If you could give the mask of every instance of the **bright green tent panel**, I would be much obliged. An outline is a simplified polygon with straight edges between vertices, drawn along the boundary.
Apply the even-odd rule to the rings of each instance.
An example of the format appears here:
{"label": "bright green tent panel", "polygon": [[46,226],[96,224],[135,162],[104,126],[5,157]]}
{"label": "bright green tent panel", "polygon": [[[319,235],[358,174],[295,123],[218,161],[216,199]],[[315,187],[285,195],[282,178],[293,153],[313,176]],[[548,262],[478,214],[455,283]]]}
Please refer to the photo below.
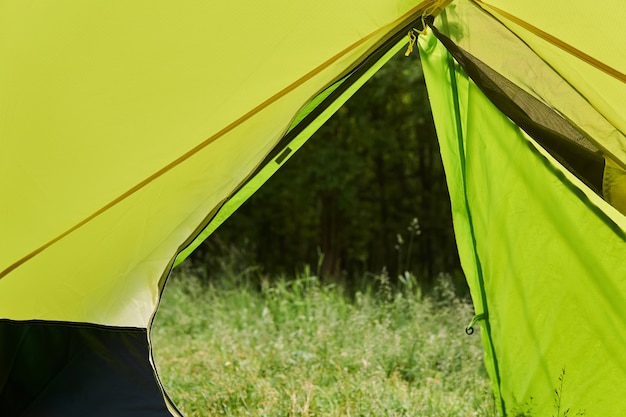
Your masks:
{"label": "bright green tent panel", "polygon": [[[561,397],[561,415],[568,408],[571,416],[581,411],[588,415],[619,415],[626,412],[626,405],[621,392],[626,383],[626,360],[622,351],[626,341],[626,262],[626,218],[565,168],[549,153],[489,100],[432,33],[420,37],[420,50],[451,196],[456,236],[463,266],[471,290],[485,348],[487,366],[500,407],[509,415],[531,411],[531,415],[556,415],[555,390]],[[434,23],[452,39],[489,62],[497,73],[515,73],[516,69],[498,65],[504,62],[513,63],[521,51],[514,48],[488,51],[480,45],[480,39],[491,36],[488,25],[470,26],[475,10],[468,2],[453,3]],[[478,83],[486,84],[487,68]],[[603,119],[599,110],[590,120]],[[549,101],[551,96],[538,95],[538,99]],[[592,136],[583,132],[586,139],[596,143]],[[550,86],[537,85],[535,92]],[[539,67],[530,77],[546,69]],[[592,122],[589,131],[596,132]],[[517,88],[502,84],[513,91]]]}

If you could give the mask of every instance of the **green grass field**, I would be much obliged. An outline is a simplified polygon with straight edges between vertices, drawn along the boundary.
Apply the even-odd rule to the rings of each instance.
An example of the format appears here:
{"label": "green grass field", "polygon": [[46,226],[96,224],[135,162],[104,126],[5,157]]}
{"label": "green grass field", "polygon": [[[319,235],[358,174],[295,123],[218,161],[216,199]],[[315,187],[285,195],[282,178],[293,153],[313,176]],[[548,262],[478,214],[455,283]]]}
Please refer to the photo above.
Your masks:
{"label": "green grass field", "polygon": [[468,416],[495,416],[494,405],[489,382],[483,366],[480,335],[466,336],[464,329],[474,312],[469,302],[454,295],[449,282],[443,279],[432,294],[423,297],[413,284],[393,289],[385,279],[379,279],[366,291],[348,297],[340,287],[320,284],[317,279],[306,274],[293,280],[282,280],[271,285],[266,282],[256,289],[249,285],[231,285],[203,286],[192,275],[180,273],[170,279],[152,332],[155,360],[163,383],[181,411],[187,416]]}

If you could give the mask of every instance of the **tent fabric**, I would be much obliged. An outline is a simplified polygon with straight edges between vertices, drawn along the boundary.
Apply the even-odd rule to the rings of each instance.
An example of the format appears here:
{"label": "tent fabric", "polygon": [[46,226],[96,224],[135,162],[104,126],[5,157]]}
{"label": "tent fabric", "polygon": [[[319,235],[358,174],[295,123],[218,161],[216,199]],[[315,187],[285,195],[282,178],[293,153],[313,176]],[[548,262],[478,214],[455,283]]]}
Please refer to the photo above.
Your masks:
{"label": "tent fabric", "polygon": [[626,119],[621,110],[626,84],[626,55],[623,51],[623,42],[619,30],[624,14],[625,4],[620,0],[609,0],[590,7],[589,3],[582,0],[545,2],[538,0],[519,2],[508,0],[490,0],[485,2],[478,0],[477,4],[494,16],[535,51],[537,55],[547,62],[570,84],[579,92],[622,133],[626,132]]}
{"label": "tent fabric", "polygon": [[[187,3],[176,7],[165,1],[96,6],[70,1],[33,7],[15,2],[4,3],[0,19],[0,60],[5,63],[0,70],[3,148],[0,165],[4,199],[0,227],[4,231],[0,253],[0,317],[24,320],[39,319],[137,327],[146,326],[159,299],[158,282],[175,254],[215,208],[222,204],[272,150],[297,112],[307,101],[349,71],[407,20],[419,14],[419,6],[410,2],[287,2]],[[30,294],[19,303],[12,302],[15,294]]]}
{"label": "tent fabric", "polygon": [[45,416],[82,417],[86,416],[103,417],[117,416],[122,417],[166,417],[171,415],[163,401],[161,389],[154,378],[153,371],[147,358],[149,349],[145,329],[111,328],[107,327],[31,321],[26,323],[0,320],[0,341],[19,340],[19,344],[0,343],[0,416],[38,417]]}
{"label": "tent fabric", "polygon": [[[123,350],[124,343],[105,343],[108,349],[99,349],[92,336],[81,339],[83,326],[117,330],[137,329],[149,344],[149,330],[166,277],[174,264],[184,258],[197,242],[211,232],[299,147],[352,93],[400,48],[407,31],[417,25],[425,9],[436,10],[441,1],[357,1],[187,2],[175,5],[165,1],[96,4],[67,0],[53,3],[0,2],[0,156],[0,187],[3,197],[0,214],[0,317],[3,328],[31,334],[33,321],[42,332],[40,338],[2,337],[2,350],[29,352],[29,343],[84,340],[83,348],[97,361]],[[30,363],[2,357],[0,363],[8,384],[0,386],[4,395],[21,376],[33,384],[27,391],[37,390],[38,381],[54,379],[47,362],[42,358],[38,375],[27,376],[33,369]],[[105,368],[95,367],[89,375],[78,375],[77,384],[109,380]],[[122,397],[112,399],[101,412],[121,416]],[[138,375],[150,364],[150,348],[140,351]],[[11,410],[29,410],[31,397],[25,398]],[[153,408],[159,413],[164,404],[150,393]],[[165,398],[170,414],[180,414]],[[41,390],[62,387],[52,383]],[[49,344],[63,350],[64,343]],[[128,389],[141,397],[143,391]]]}
{"label": "tent fabric", "polygon": [[[433,32],[463,69],[477,84],[483,93],[508,117],[538,142],[561,163],[598,194],[602,195],[605,165],[605,161],[601,152],[580,132],[574,128],[557,112],[533,96],[527,93],[471,55],[457,46],[448,38],[433,27]],[[605,184],[605,188],[612,186]]]}
{"label": "tent fabric", "polygon": [[[168,272],[217,227],[286,160],[361,85],[416,32],[447,175],[459,251],[482,332],[486,364],[501,412],[549,414],[556,393],[572,414],[615,415],[626,410],[619,388],[626,383],[624,298],[626,214],[626,119],[622,110],[626,89],[626,57],[619,28],[626,9],[623,0],[607,0],[591,8],[585,1],[441,0],[214,2],[193,1],[175,5],[164,0],[107,4],[63,0],[52,3],[0,1],[0,231],[0,397],[4,413],[32,416],[44,413],[96,415],[89,407],[99,403],[102,415],[180,415],[160,386],[151,362],[149,331]],[[422,26],[434,17],[441,41]]]}
{"label": "tent fabric", "polygon": [[[587,415],[619,415],[626,411],[620,392],[626,381],[626,364],[623,353],[626,331],[624,308],[626,300],[626,265],[623,261],[626,248],[626,218],[563,166],[526,131],[503,113],[478,87],[484,81],[469,76],[432,32],[420,37],[420,52],[439,139],[452,203],[455,231],[463,268],[469,284],[485,348],[486,362],[501,413],[508,415],[542,415],[556,412],[555,395],[560,397],[562,411]],[[551,54],[552,46],[535,47],[542,40],[526,33],[505,37],[498,50],[491,49],[509,29],[509,20],[499,24],[499,15],[481,2],[455,1],[434,23],[449,38],[493,71],[565,116],[566,120],[602,151],[606,159],[610,178],[619,183],[619,171],[625,160],[621,154],[622,129],[608,110],[589,99],[593,111],[586,120],[577,105],[587,99],[586,89],[563,88],[580,81],[553,61],[560,61],[562,52]],[[533,16],[530,2],[499,2],[497,9],[518,7],[516,16],[540,28],[551,29],[547,15]],[[622,91],[625,85],[606,83],[606,72],[583,71],[598,77],[584,80],[596,89],[591,96],[600,96],[608,85]],[[579,43],[582,34],[567,38],[569,25],[558,28],[564,41],[583,51],[589,46],[587,37]],[[622,72],[626,65],[612,57],[605,62]],[[523,59],[536,53],[542,56],[530,62],[542,65],[528,67]],[[608,47],[620,52],[624,48],[608,40]],[[515,42],[521,35],[534,37],[533,41]],[[625,7],[618,4],[612,14]],[[571,67],[590,65],[584,61]],[[617,183],[612,190],[621,195]],[[573,2],[572,11],[581,6]]]}
{"label": "tent fabric", "polygon": [[[617,179],[626,175],[626,136],[621,114],[616,116],[616,109],[620,109],[622,97],[626,96],[626,58],[619,35],[608,31],[619,26],[614,19],[624,13],[624,2],[608,2],[588,13],[577,14],[589,6],[580,2],[551,2],[547,9],[564,11],[558,21],[548,21],[539,2],[481,2],[459,1],[446,9],[452,26],[460,25],[453,38],[457,45],[496,71],[526,93],[535,97],[557,111],[599,149],[607,161],[603,191],[605,198],[626,214],[626,205],[620,196],[626,195],[626,186]],[[581,32],[578,25],[585,21],[591,22],[600,15],[604,16],[602,29]],[[465,30],[467,36],[459,35]]]}
{"label": "tent fabric", "polygon": [[[467,37],[455,33],[462,29],[452,31],[450,36],[457,45],[480,60],[519,87],[558,111],[576,127],[585,132],[589,140],[617,161],[625,160],[626,140],[624,133],[624,128],[610,120],[608,115],[621,105],[618,99],[609,110],[594,105],[575,83],[579,70],[572,70],[573,75],[566,69],[559,69],[559,65],[562,61],[562,53],[544,56],[538,54],[535,47],[529,46],[531,35],[526,38],[512,31],[493,16],[471,2],[456,2],[453,8],[447,9],[448,17],[452,26],[462,21]],[[611,61],[620,56],[621,43],[615,34],[596,44],[614,52]],[[606,88],[599,82],[594,85],[596,95],[610,89],[626,94],[626,82],[612,78],[616,84]],[[602,80],[605,76],[603,72],[584,62],[579,62],[578,66],[590,67],[589,71],[595,71]],[[626,56],[615,71],[626,72]],[[611,15],[624,7],[621,3],[612,9]],[[584,82],[591,82],[597,80],[591,74]],[[546,23],[545,29],[553,29],[553,25]],[[571,3],[567,3],[566,8],[575,7]],[[470,32],[469,27],[481,28]],[[576,32],[579,28],[570,28]],[[583,40],[587,41],[587,37],[583,35]]]}
{"label": "tent fabric", "polygon": [[[381,67],[406,44],[404,31],[400,31],[370,55],[357,68],[344,78],[331,86],[315,97],[297,114],[287,132],[261,164],[259,168],[219,210],[216,214],[209,216],[210,222],[177,256],[174,266],[178,265],[190,254],[238,208],[255,192],[304,144],[307,139]],[[413,22],[407,26],[407,30],[414,26]]]}

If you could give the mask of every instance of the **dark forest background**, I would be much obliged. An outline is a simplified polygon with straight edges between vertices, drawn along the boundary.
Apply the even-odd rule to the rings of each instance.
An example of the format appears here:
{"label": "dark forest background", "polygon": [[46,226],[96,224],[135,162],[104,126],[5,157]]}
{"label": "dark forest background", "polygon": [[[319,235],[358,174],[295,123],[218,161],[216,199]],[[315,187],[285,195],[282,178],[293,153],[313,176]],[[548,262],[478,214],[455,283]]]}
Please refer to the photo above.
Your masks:
{"label": "dark forest background", "polygon": [[210,280],[227,266],[266,276],[292,275],[307,267],[326,280],[340,280],[344,283],[355,285],[377,274],[386,274],[392,281],[410,273],[422,286],[429,287],[441,272],[456,277],[455,281],[462,282],[452,227],[449,197],[422,72],[417,53],[407,58],[401,52],[387,64],[360,90],[254,195],[193,254],[191,263],[202,271],[205,280]]}

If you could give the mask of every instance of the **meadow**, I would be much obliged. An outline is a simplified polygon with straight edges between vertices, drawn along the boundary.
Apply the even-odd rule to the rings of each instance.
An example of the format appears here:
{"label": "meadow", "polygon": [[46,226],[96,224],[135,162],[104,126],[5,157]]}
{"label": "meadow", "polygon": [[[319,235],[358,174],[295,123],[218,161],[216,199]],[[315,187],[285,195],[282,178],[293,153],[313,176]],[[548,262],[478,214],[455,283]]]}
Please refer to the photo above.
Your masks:
{"label": "meadow", "polygon": [[413,277],[407,275],[394,286],[384,274],[371,278],[367,288],[349,293],[340,285],[323,283],[307,270],[295,278],[269,280],[205,282],[183,269],[170,278],[152,332],[155,359],[162,382],[181,411],[187,416],[490,416],[497,415],[484,365],[479,331],[469,337],[463,330],[474,314],[469,299],[457,296],[449,276],[440,275],[433,290],[423,294]]}

